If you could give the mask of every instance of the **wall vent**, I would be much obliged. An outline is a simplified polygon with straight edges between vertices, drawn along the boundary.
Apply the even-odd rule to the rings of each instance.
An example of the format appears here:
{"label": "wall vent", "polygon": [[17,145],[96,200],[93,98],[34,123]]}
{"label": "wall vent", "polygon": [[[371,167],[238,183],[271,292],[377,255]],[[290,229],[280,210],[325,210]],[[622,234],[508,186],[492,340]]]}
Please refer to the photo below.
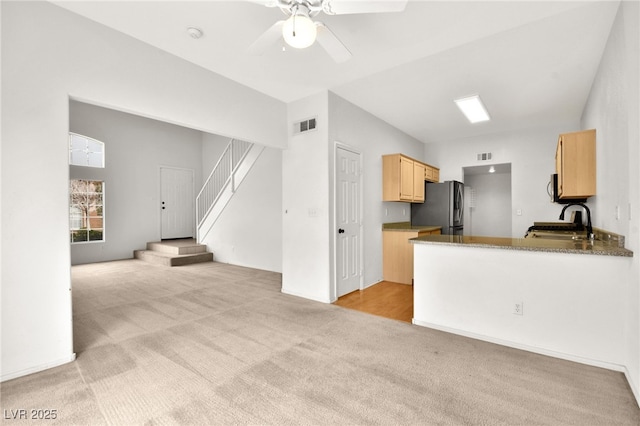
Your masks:
{"label": "wall vent", "polygon": [[481,153],[477,154],[477,160],[480,161],[484,161],[491,160],[492,158],[492,153],[488,152],[490,153]]}
{"label": "wall vent", "polygon": [[294,125],[294,134],[304,133],[309,131],[316,130],[317,124],[317,119],[318,118],[314,117],[298,122],[297,121]]}

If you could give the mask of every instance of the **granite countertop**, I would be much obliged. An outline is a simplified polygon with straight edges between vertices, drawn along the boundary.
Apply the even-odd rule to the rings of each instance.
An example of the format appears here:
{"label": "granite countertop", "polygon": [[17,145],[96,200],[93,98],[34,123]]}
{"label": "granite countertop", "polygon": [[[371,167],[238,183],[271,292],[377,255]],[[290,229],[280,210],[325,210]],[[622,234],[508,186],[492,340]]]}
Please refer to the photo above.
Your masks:
{"label": "granite countertop", "polygon": [[514,250],[584,254],[611,256],[633,257],[633,251],[618,246],[617,242],[614,242],[598,240],[591,242],[587,240],[571,240],[544,238],[514,238],[444,235],[429,235],[424,237],[413,238],[408,241],[414,244],[432,244],[455,245],[468,247],[491,248]]}
{"label": "granite countertop", "polygon": [[382,228],[383,231],[392,231],[409,232],[407,231],[416,232],[429,232],[442,229],[442,226],[423,226],[425,225],[412,226],[410,222],[395,222],[393,223],[383,223]]}

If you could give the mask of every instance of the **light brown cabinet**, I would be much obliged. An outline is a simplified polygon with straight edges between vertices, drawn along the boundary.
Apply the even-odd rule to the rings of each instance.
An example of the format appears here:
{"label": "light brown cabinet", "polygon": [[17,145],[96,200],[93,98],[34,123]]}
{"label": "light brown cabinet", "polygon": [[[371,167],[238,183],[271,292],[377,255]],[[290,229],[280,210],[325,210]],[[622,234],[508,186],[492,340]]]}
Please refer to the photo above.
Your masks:
{"label": "light brown cabinet", "polygon": [[440,229],[426,231],[422,230],[408,231],[397,231],[389,230],[383,231],[383,280],[388,281],[406,284],[412,284],[413,280],[413,267],[414,261],[413,250],[413,246],[408,239],[429,235],[442,233]]}
{"label": "light brown cabinet", "polygon": [[414,202],[425,202],[425,170],[426,166],[422,163],[414,161],[413,168],[413,192],[414,190],[413,197]]}
{"label": "light brown cabinet", "polygon": [[428,165],[426,165],[425,170],[425,175],[424,180],[431,182],[439,182],[439,169],[435,167]]}
{"label": "light brown cabinet", "polygon": [[584,131],[561,134],[559,136],[556,152],[556,172],[558,175],[558,197],[561,199],[582,199],[595,195],[596,191],[596,131],[594,129]]}
{"label": "light brown cabinet", "polygon": [[432,180],[434,175],[433,170],[437,170],[436,176],[439,178],[439,170],[404,155],[400,154],[382,155],[383,171],[383,201],[425,202],[424,181],[427,180]]}

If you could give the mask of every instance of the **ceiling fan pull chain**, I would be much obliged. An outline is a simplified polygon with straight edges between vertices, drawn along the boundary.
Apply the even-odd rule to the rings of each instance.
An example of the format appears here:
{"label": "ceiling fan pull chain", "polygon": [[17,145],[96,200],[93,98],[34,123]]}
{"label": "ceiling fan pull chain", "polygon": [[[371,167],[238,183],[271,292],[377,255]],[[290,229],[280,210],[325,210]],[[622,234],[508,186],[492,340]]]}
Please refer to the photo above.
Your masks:
{"label": "ceiling fan pull chain", "polygon": [[292,28],[292,32],[294,39],[296,36],[296,18],[299,7],[297,3],[294,7],[295,7],[295,11],[293,13]]}

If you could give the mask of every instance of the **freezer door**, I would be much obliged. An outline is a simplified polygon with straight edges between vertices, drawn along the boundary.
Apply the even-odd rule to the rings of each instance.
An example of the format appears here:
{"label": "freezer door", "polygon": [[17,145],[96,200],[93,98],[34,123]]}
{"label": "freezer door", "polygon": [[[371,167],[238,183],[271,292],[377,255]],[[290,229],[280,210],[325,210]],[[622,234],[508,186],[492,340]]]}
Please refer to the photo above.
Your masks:
{"label": "freezer door", "polygon": [[462,227],[464,224],[464,186],[462,182],[453,181],[451,191],[452,189],[452,212],[451,225],[455,227]]}
{"label": "freezer door", "polygon": [[463,234],[463,227],[461,226],[457,227],[450,227],[449,230],[448,234],[451,235],[455,235],[462,236]]}

